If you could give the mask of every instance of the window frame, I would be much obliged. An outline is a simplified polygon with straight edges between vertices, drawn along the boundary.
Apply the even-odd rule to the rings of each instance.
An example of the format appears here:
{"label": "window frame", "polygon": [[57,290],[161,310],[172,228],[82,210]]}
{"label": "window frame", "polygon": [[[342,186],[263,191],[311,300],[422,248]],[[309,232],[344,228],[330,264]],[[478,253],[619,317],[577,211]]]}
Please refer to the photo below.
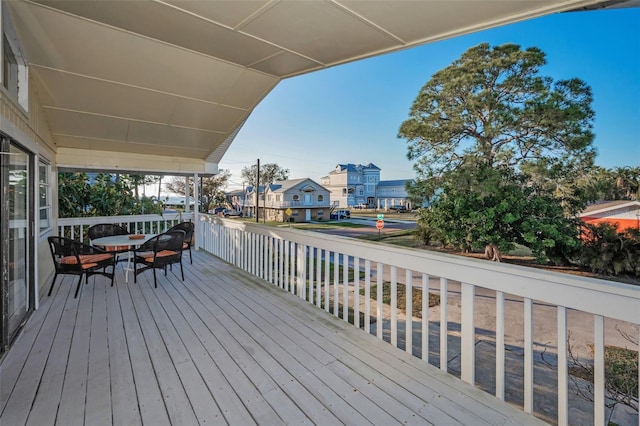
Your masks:
{"label": "window frame", "polygon": [[[41,236],[51,231],[52,227],[52,199],[51,176],[51,164],[45,159],[39,156],[38,163],[38,214],[37,218],[38,222],[38,231],[40,236]],[[46,212],[47,227],[42,227],[42,211]],[[43,197],[43,189],[44,191],[44,200]]]}

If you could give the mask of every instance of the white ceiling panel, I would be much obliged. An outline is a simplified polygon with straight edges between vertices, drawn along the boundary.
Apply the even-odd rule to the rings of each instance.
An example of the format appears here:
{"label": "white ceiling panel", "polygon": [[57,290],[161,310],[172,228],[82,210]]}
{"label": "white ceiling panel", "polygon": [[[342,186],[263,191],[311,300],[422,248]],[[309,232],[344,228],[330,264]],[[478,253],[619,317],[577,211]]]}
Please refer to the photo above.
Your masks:
{"label": "white ceiling panel", "polygon": [[[79,75],[66,73],[45,68],[37,68],[37,74],[43,85],[56,88],[55,93],[45,92],[41,97],[40,101],[49,107],[78,111],[89,112],[93,114],[127,118],[135,120],[152,121],[163,123],[168,123],[179,99],[172,95],[135,87],[128,86],[102,80],[98,80]],[[85,96],[89,92],[93,96]]]}
{"label": "white ceiling panel", "polygon": [[[238,124],[246,114],[246,110],[228,107],[185,98],[180,98],[176,104],[169,124],[176,126],[188,127],[219,132],[225,134]],[[228,123],[232,123],[231,127]]]}
{"label": "white ceiling panel", "polygon": [[50,120],[50,130],[55,135],[69,135],[110,140],[126,140],[129,125],[129,121],[121,119],[64,110],[46,108],[45,112]]}
{"label": "white ceiling panel", "polygon": [[291,1],[277,4],[241,28],[242,31],[261,38],[268,39],[280,46],[316,60],[324,64],[336,63],[346,57],[366,56],[372,52],[385,50],[399,44],[397,40],[380,30],[367,24],[355,16],[348,13],[331,2],[313,1]]}

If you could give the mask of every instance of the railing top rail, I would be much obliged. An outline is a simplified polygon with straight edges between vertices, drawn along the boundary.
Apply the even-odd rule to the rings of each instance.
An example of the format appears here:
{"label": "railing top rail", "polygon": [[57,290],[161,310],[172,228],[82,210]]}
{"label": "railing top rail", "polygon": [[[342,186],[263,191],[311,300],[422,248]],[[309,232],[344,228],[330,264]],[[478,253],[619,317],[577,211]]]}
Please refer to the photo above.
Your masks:
{"label": "railing top rail", "polygon": [[57,221],[59,226],[72,225],[81,225],[103,223],[124,223],[148,221],[166,220],[168,221],[193,219],[193,212],[187,213],[175,213],[161,214],[128,215],[108,216],[80,217],[66,218],[58,218]]}
{"label": "railing top rail", "polygon": [[225,227],[274,237],[369,260],[459,282],[472,284],[477,286],[539,301],[634,323],[640,325],[640,286],[542,270],[522,266],[491,262],[459,256],[395,246],[383,243],[367,241],[283,227],[278,228],[257,224],[202,215],[201,220],[222,224]]}

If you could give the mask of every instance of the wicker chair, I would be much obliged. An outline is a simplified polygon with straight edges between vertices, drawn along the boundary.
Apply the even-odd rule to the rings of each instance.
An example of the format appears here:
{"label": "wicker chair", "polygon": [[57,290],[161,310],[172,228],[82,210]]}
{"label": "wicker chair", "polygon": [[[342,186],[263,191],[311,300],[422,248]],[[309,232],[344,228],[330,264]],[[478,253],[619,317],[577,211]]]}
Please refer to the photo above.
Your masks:
{"label": "wicker chair", "polygon": [[182,222],[175,225],[167,231],[180,230],[185,231],[185,237],[183,247],[183,249],[188,249],[189,253],[190,260],[190,264],[192,264],[192,255],[191,248],[193,236],[194,234],[195,224],[191,222]]}
{"label": "wicker chair", "polygon": [[180,267],[182,281],[184,281],[184,275],[182,261],[182,254],[185,235],[185,231],[181,230],[173,230],[156,236],[146,242],[134,251],[134,282],[137,283],[137,276],[146,270],[153,269],[154,281],[154,287],[157,287],[156,269],[164,269],[165,277],[167,274],[167,266],[179,263]]}
{"label": "wicker chair", "polygon": [[[111,278],[111,286],[114,286],[115,270],[115,252],[107,252],[96,247],[87,245],[79,241],[62,237],[50,236],[48,240],[55,268],[55,274],[48,295],[51,295],[57,276],[61,274],[79,275],[80,279],[77,286],[74,297],[77,298],[81,285],[83,275],[85,275],[87,284],[89,275],[99,274]],[[112,272],[106,272],[106,268],[112,266]]]}

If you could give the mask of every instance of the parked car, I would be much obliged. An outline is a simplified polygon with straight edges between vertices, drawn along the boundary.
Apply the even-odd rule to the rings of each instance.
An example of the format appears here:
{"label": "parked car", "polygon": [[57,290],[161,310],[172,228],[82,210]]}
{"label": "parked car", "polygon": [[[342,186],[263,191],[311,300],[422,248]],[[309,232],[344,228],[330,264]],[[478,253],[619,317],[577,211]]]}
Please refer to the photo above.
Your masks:
{"label": "parked car", "polygon": [[398,205],[394,206],[391,206],[389,210],[392,211],[394,211],[398,213],[404,213],[409,211],[406,206],[402,205]]}
{"label": "parked car", "polygon": [[350,218],[351,216],[350,210],[346,209],[338,209],[331,213],[330,218],[331,220],[335,220],[346,219]]}
{"label": "parked car", "polygon": [[241,211],[237,211],[233,209],[224,209],[223,212],[224,217],[231,217],[229,216],[238,217],[242,217],[242,213]]}
{"label": "parked car", "polygon": [[217,214],[222,213],[226,210],[228,210],[224,207],[215,207],[214,209],[210,209],[209,212],[209,214]]}

